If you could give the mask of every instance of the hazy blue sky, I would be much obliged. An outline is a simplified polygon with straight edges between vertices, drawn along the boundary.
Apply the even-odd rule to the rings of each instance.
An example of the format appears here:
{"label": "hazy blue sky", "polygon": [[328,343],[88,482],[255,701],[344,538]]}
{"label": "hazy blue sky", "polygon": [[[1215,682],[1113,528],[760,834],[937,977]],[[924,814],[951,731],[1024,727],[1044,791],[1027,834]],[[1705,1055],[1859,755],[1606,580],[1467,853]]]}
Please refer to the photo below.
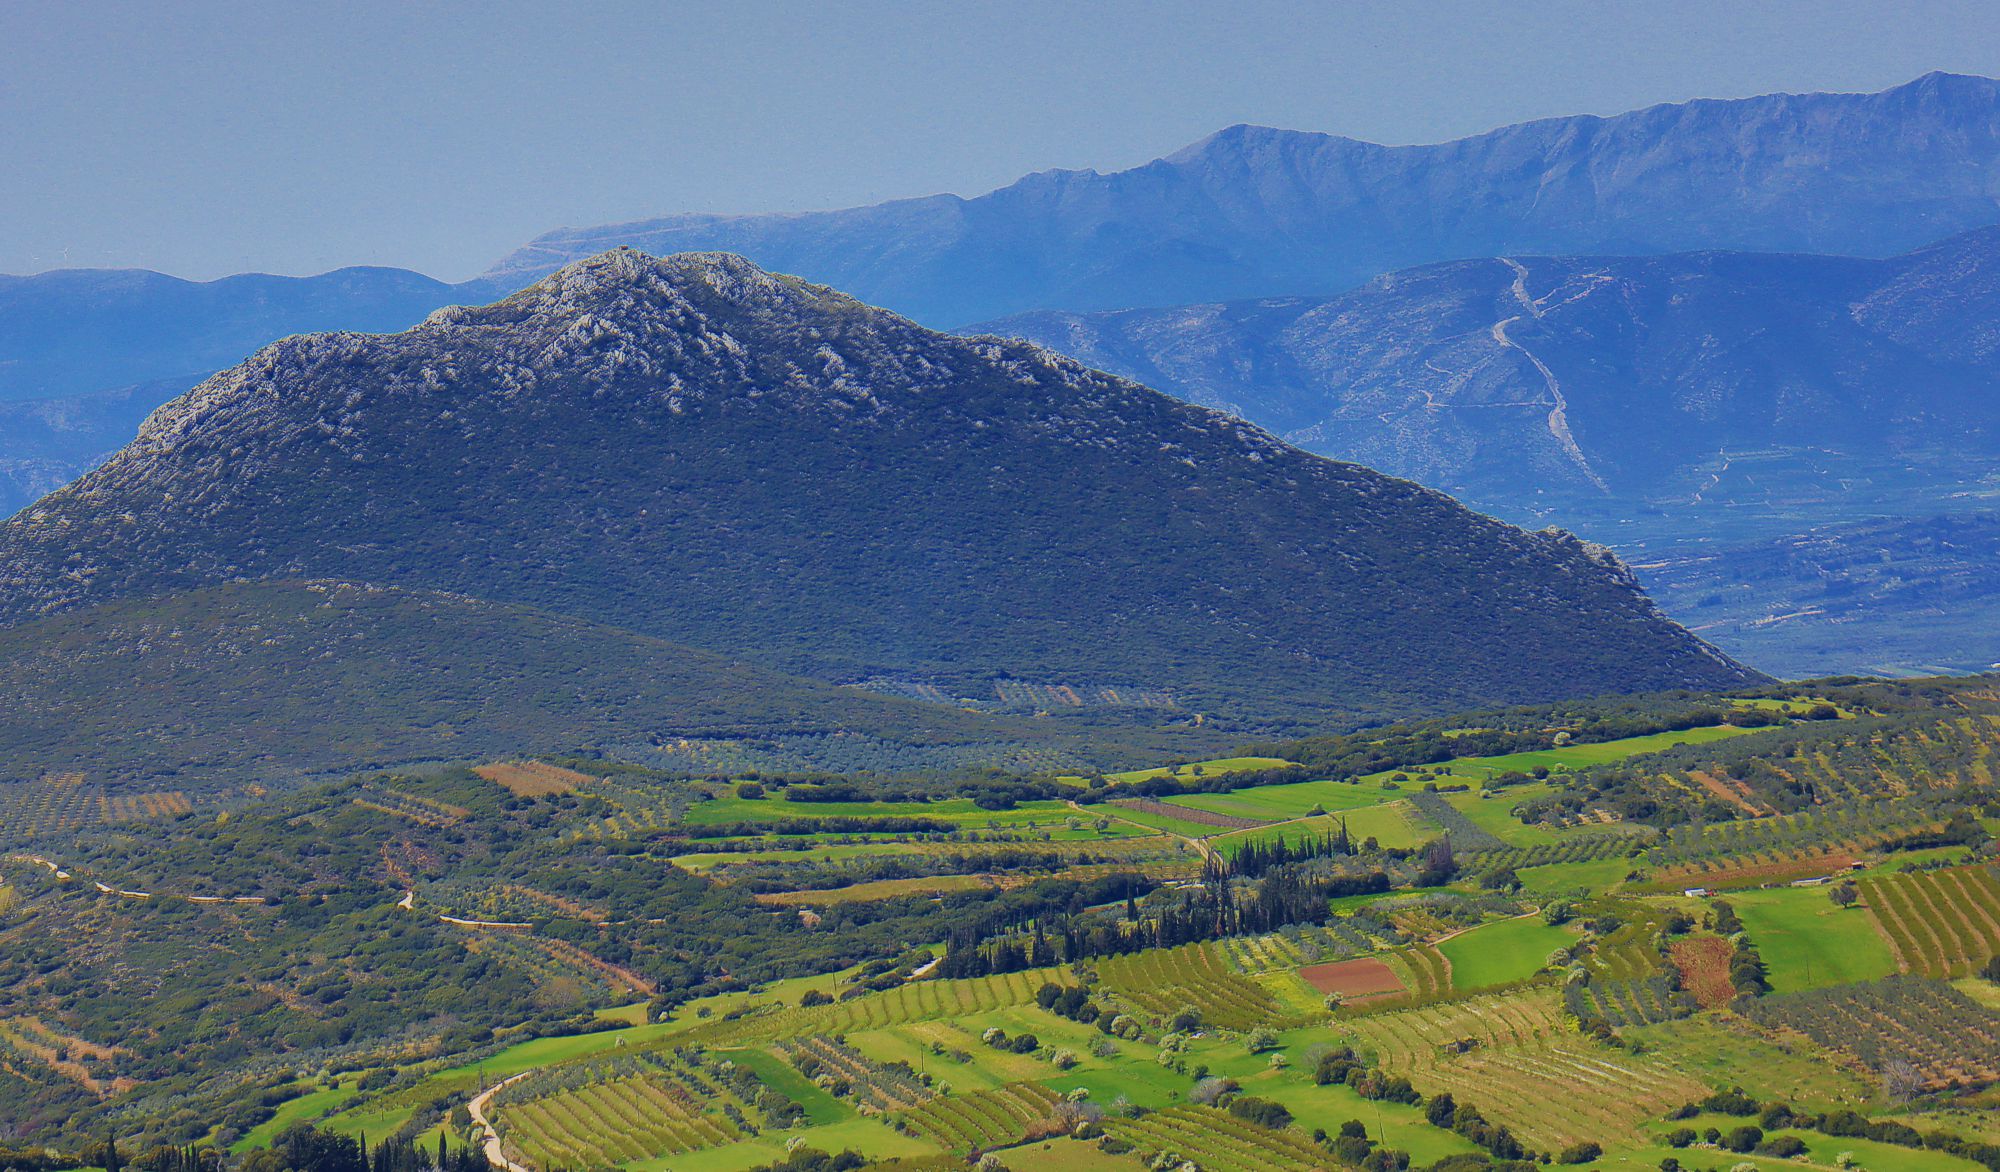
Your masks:
{"label": "hazy blue sky", "polygon": [[462,280],[540,230],[690,210],[759,211],[841,206],[941,191],[975,194],[1044,167],[1118,169],[1157,157],[1227,124],[1249,121],[1392,142],[1438,141],[1537,116],[1620,110],[1697,96],[1885,88],[1932,69],[2000,75],[2000,5],[1979,2],[1678,0],[1663,2],[1149,2],[536,4],[11,1],[0,14],[0,273],[73,266],[144,266],[195,278],[247,270],[302,273],[357,263],[394,264]]}

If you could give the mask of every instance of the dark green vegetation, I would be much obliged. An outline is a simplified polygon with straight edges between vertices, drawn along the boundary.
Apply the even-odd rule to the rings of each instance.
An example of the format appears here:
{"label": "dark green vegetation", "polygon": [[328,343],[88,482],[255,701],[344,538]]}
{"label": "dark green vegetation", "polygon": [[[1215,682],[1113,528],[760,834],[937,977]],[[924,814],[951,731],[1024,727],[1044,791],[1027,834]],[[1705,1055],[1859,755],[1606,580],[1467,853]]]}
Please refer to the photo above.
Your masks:
{"label": "dark green vegetation", "polygon": [[1237,722],[1395,715],[1604,692],[1738,685],[1754,677],[1659,615],[1613,559],[1566,536],[1513,530],[1412,485],[1285,447],[1254,429],[1020,344],[955,339],[725,255],[652,259],[626,251],[582,263],[494,307],[445,311],[405,335],[315,335],[282,341],[156,414],[140,438],[103,468],[0,528],[0,619],[10,623],[240,578],[326,578],[451,591],[599,622],[839,683],[877,680],[991,701],[1015,681],[1177,705],[1134,712]]}
{"label": "dark green vegetation", "polygon": [[940,771],[991,765],[1023,770],[1108,766],[1219,739],[1189,729],[1174,735],[1140,729],[1088,739],[1069,725],[900,700],[795,677],[589,622],[457,595],[339,583],[276,582],[215,587],[79,611],[0,632],[0,741],[16,776],[77,771],[99,784],[212,790],[252,782],[270,785],[359,766],[456,757],[470,750],[497,756],[591,747],[633,760],[704,772],[745,768]]}
{"label": "dark green vegetation", "polygon": [[[786,1160],[794,1142],[867,1161],[960,1158],[997,1147],[1007,1167],[1034,1167],[1039,1142],[1134,1172],[1165,1153],[1210,1168],[1431,1166],[1514,1159],[1659,1158],[1719,1117],[1722,1148],[1781,1159],[1795,1140],[1824,1165],[1851,1143],[1882,1168],[1902,1149],[1949,1169],[1995,1166],[1990,1137],[1953,1112],[1989,1104],[2000,1069],[2000,990],[1980,975],[2000,946],[1992,839],[1992,680],[1833,682],[1729,696],[1659,695],[1500,710],[1340,737],[1241,747],[1237,757],[1112,779],[1009,774],[676,776],[600,758],[567,757],[532,797],[455,766],[388,772],[262,797],[243,789],[182,814],[152,802],[148,821],[63,821],[65,782],[18,788],[34,818],[0,822],[0,1128],[75,1152],[112,1130],[136,1153],[158,1142],[263,1148],[297,1123],[430,1149],[464,1139],[468,1098],[522,1073],[484,1104],[511,1157],[543,1169],[610,1164],[741,1171]],[[1176,811],[1229,799],[1271,810],[1272,824],[1155,834],[1130,800]],[[1371,845],[1349,826],[1401,806],[1417,847]],[[1815,880],[1853,859],[1871,871],[1855,891],[1761,877],[1795,863]],[[1693,773],[1741,783],[1745,808],[1684,787]],[[1815,783],[1802,805],[1771,779],[1809,763]],[[1315,791],[1339,813],[1285,817]],[[1732,887],[1721,902],[1685,897],[1684,886]]]}

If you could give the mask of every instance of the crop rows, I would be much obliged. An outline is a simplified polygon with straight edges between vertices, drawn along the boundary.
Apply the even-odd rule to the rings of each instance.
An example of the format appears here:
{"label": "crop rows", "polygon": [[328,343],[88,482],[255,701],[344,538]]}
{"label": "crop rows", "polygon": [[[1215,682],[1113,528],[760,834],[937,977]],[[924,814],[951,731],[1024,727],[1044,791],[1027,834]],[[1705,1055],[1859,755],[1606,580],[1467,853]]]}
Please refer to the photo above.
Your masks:
{"label": "crop rows", "polygon": [[1190,1004],[1201,1013],[1204,1022],[1226,1028],[1247,1029],[1269,1024],[1279,1011],[1270,992],[1227,967],[1214,947],[1204,944],[1192,944],[1169,949],[1154,949],[1106,959],[1098,964],[1098,973],[1107,987],[1151,1014],[1167,1016]]}
{"label": "crop rows", "polygon": [[1673,828],[1649,855],[1652,865],[1661,869],[1711,868],[1745,858],[1779,860],[1829,852],[1837,848],[1859,848],[1873,845],[1890,836],[1938,823],[1941,819],[1931,802],[1882,803],[1805,811],[1789,815]]}
{"label": "crop rows", "polygon": [[886,1112],[912,1107],[931,1098],[933,1092],[907,1071],[879,1065],[843,1042],[826,1035],[811,1036],[780,1041],[777,1047],[800,1072],[820,1071],[846,1082],[851,1096],[860,1104],[876,1111]]}
{"label": "crop rows", "polygon": [[144,821],[182,816],[192,812],[193,804],[183,791],[171,791],[100,797],[100,808],[103,819],[108,822]]}
{"label": "crop rows", "polygon": [[897,1117],[910,1130],[957,1154],[967,1155],[1019,1142],[1050,1120],[1059,1098],[1054,1091],[1036,1084],[1022,1082],[986,1091],[936,1098]]}
{"label": "crop rows", "polygon": [[1485,852],[1478,857],[1477,866],[1482,871],[1506,868],[1518,871],[1532,867],[1593,861],[1627,855],[1645,844],[1645,839],[1636,834],[1608,832],[1571,835],[1558,842],[1526,846],[1520,846]]}
{"label": "crop rows", "polygon": [[1193,1162],[1204,1172],[1266,1172],[1273,1168],[1330,1169],[1336,1166],[1334,1159],[1293,1129],[1274,1130],[1253,1124],[1216,1109],[1190,1105],[1173,1107],[1134,1118],[1106,1120],[1106,1131],[1131,1143],[1151,1160],[1167,1152]]}
{"label": "crop rows", "polygon": [[1670,980],[1662,974],[1643,979],[1597,980],[1570,986],[1565,995],[1572,999],[1571,1009],[1580,1017],[1598,1016],[1617,1028],[1655,1024],[1688,1016],[1699,1008],[1690,994],[1673,988]]}
{"label": "crop rows", "polygon": [[1429,791],[1420,791],[1411,795],[1410,800],[1419,811],[1442,827],[1456,850],[1467,854],[1502,850],[1508,845],[1505,841],[1478,825],[1440,794]]}
{"label": "crop rows", "polygon": [[2000,948],[2000,881],[1988,865],[1864,879],[1861,886],[1869,909],[1889,939],[1903,971],[1931,977],[1958,978],[1977,972]]}
{"label": "crop rows", "polygon": [[354,798],[354,804],[434,829],[443,829],[455,825],[469,817],[469,810],[395,790],[367,787],[365,795]]}
{"label": "crop rows", "polygon": [[504,1107],[495,1122],[505,1141],[540,1169],[606,1166],[684,1152],[734,1140],[740,1133],[725,1119],[702,1110],[653,1079],[642,1077],[595,1085]]}
{"label": "crop rows", "polygon": [[1552,1147],[1585,1139],[1621,1138],[1635,1134],[1641,1122],[1701,1092],[1700,1084],[1676,1069],[1602,1047],[1563,1029],[1554,992],[1535,992],[1473,998],[1352,1019],[1348,1026],[1374,1052],[1381,1067],[1409,1079],[1427,1094],[1447,1089],[1533,1144]]}
{"label": "crop rows", "polygon": [[1289,926],[1267,935],[1230,938],[1219,943],[1225,957],[1239,971],[1250,974],[1297,968],[1306,965],[1361,956],[1401,943],[1401,938],[1370,934],[1369,928],[1380,927],[1374,922],[1355,917],[1340,917],[1323,926]]}
{"label": "crop rows", "polygon": [[1885,980],[1755,999],[1747,1013],[1761,1024],[1796,1029],[1824,1047],[1845,1052],[1870,1069],[1887,1075],[1899,1066],[1927,1088],[1985,1084],[2000,1078],[2000,1017],[1945,982],[1898,975]]}
{"label": "crop rows", "polygon": [[11,785],[0,790],[0,826],[10,838],[25,839],[71,832],[95,823],[101,816],[101,804],[96,794],[86,789],[82,773],[49,775],[38,782]]}
{"label": "crop rows", "polygon": [[1070,985],[1077,983],[1068,970],[1059,966],[976,978],[913,981],[885,991],[810,1009],[795,1008],[723,1022],[685,1035],[705,1041],[793,1037],[811,1033],[843,1034],[931,1020],[950,1019],[1034,1002],[1042,984]]}
{"label": "crop rows", "polygon": [[1441,997],[1450,992],[1452,984],[1449,960],[1435,946],[1423,945],[1390,954],[1391,965],[1399,970],[1412,1000],[1423,1001]]}
{"label": "crop rows", "polygon": [[553,948],[561,942],[540,940],[534,937],[507,931],[479,931],[467,937],[466,946],[470,951],[496,959],[504,965],[528,973],[539,987],[547,987],[559,981],[575,981],[595,996],[610,998],[627,995],[630,983],[579,959],[580,950]]}

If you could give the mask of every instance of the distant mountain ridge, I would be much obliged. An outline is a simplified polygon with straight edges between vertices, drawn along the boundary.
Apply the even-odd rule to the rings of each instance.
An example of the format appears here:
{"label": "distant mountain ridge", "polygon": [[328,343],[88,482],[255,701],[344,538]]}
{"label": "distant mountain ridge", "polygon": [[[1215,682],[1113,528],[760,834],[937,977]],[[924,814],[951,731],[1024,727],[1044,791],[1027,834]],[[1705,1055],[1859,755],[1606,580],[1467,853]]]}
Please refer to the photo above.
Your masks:
{"label": "distant mountain ridge", "polygon": [[248,273],[200,283],[145,270],[58,270],[28,277],[0,275],[0,401],[65,397],[131,384],[182,377],[190,384],[287,334],[334,329],[382,331],[406,328],[456,297],[456,287],[407,270],[356,266],[305,278]]}
{"label": "distant mountain ridge", "polygon": [[[248,275],[197,284],[149,272],[74,270],[0,279],[0,400],[69,397],[178,378],[192,383],[286,334],[324,330],[394,331],[447,304],[492,301],[571,260],[625,243],[655,253],[691,250],[737,251],[765,268],[824,282],[933,326],[957,326],[1032,310],[1082,311],[1341,292],[1383,273],[1441,260],[1498,255],[1651,254],[1710,248],[1891,255],[2000,218],[2000,82],[1935,73],[1882,93],[1783,95],[1659,106],[1626,114],[1537,120],[1444,144],[1392,148],[1321,134],[1236,126],[1150,164],[1113,174],[1050,170],[974,199],[940,195],[826,213],[695,215],[549,233],[497,264],[484,278],[454,286],[396,269],[346,269],[305,279]],[[0,462],[48,459],[21,451],[0,427]]]}
{"label": "distant mountain ridge", "polygon": [[[1388,275],[1336,297],[1278,299],[1092,314],[1036,313],[973,327],[969,332],[1024,337],[1099,367],[1248,419],[1310,450],[1410,477],[1516,519],[1569,505],[1599,512],[1687,508],[1741,489],[1734,466],[1755,467],[1767,494],[1819,493],[1831,475],[1868,473],[1877,484],[1852,507],[1876,516],[1898,491],[1936,498],[1984,480],[2000,448],[2000,227],[1993,226],[1888,260],[1779,254],[1703,253],[1648,257],[1507,257],[1451,262]],[[1773,468],[1772,452],[1816,453],[1817,468]]]}
{"label": "distant mountain ridge", "polygon": [[[2000,227],[1990,227],[1886,260],[1778,254],[1704,253],[1649,257],[1509,257],[1451,262],[1390,274],[1334,298],[1289,298],[1092,314],[1032,313],[972,329],[1029,339],[1184,398],[1243,416],[1310,450],[1419,480],[1517,524],[1557,524],[1619,548],[1670,612],[1761,667],[1802,674],[1944,665],[1981,670],[2000,656],[1985,610],[1936,600],[1984,597],[1978,581],[2000,577],[1988,542],[1937,555],[1937,516],[1991,509],[2000,477]],[[1924,602],[1861,606],[1869,598]]]}
{"label": "distant mountain ridge", "polygon": [[693,214],[544,234],[485,274],[496,285],[518,284],[576,258],[622,244],[655,253],[727,249],[768,268],[827,283],[933,326],[955,326],[1035,309],[1098,310],[1343,291],[1378,274],[1443,260],[1506,254],[1656,254],[1718,248],[1888,256],[2000,218],[2000,82],[1937,72],[1881,93],[1776,95],[1661,105],[1620,115],[1545,118],[1438,145],[1390,147],[1324,134],[1237,125],[1147,165],[1120,172],[1047,171],[976,198],[941,195],[837,211],[756,215]]}
{"label": "distant mountain ridge", "polygon": [[1613,691],[1734,685],[1754,676],[1661,617],[1615,561],[1565,535],[1531,534],[1480,517],[1427,489],[1286,447],[1259,430],[1018,342],[957,339],[725,254],[653,259],[626,250],[579,263],[492,307],[445,309],[404,335],[313,335],[285,339],[168,405],[108,464],[0,527],[0,625],[242,579],[331,577],[458,593],[604,623],[827,681],[933,680],[974,695],[997,679],[1163,690],[1194,711],[1245,719],[1287,714],[1336,719]]}

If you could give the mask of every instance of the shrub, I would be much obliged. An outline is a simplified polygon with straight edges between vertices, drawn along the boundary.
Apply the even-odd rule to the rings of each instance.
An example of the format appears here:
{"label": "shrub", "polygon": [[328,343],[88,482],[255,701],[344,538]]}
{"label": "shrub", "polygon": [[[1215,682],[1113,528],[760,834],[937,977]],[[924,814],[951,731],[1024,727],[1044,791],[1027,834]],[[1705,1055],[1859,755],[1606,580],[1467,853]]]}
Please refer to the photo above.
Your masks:
{"label": "shrub", "polygon": [[1228,1108],[1231,1114],[1246,1121],[1274,1130],[1279,1130],[1289,1126],[1293,1118],[1291,1112],[1281,1104],[1268,1100],[1245,1096],[1239,1096],[1230,1101]]}
{"label": "shrub", "polygon": [[1594,1142],[1583,1142],[1570,1145],[1562,1150],[1557,1159],[1557,1163],[1568,1165],[1585,1164],[1595,1162],[1602,1154],[1602,1146]]}

